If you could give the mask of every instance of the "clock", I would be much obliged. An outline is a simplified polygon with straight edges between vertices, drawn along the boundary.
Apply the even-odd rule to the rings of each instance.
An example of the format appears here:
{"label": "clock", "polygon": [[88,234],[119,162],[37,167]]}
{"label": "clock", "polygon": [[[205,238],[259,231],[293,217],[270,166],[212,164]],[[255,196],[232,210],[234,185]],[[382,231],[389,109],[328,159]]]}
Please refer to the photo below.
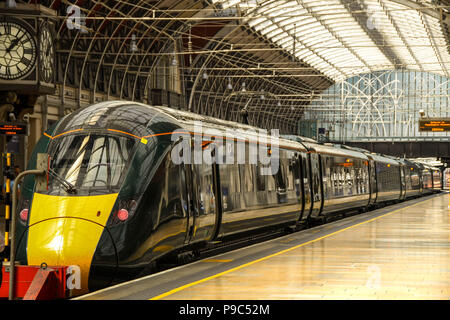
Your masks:
{"label": "clock", "polygon": [[34,68],[36,61],[36,44],[32,33],[25,23],[21,23],[20,20],[5,20],[0,22],[0,79],[11,80],[22,78],[29,74]]}
{"label": "clock", "polygon": [[52,34],[46,22],[41,25],[39,38],[40,48],[39,56],[40,64],[40,69],[41,79],[46,82],[49,83],[53,81],[54,65],[55,60],[54,53],[55,53],[53,39]]}

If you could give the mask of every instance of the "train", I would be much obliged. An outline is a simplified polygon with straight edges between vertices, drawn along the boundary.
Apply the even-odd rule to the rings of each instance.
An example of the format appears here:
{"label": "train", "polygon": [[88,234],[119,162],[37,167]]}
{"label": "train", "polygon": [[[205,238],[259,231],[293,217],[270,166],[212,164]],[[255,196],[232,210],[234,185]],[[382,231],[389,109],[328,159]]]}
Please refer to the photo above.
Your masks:
{"label": "train", "polygon": [[[43,134],[31,154],[27,170],[35,169],[38,153],[48,153],[47,188],[37,192],[35,176],[24,177],[17,211],[16,258],[22,265],[75,266],[79,273],[79,281],[70,289],[70,296],[76,296],[145,274],[156,262],[172,254],[238,239],[254,232],[276,228],[304,229],[316,222],[326,222],[337,214],[351,210],[361,212],[388,203],[438,192],[441,188],[441,173],[437,168],[341,145],[323,144],[296,136],[277,136],[249,125],[223,120],[162,106],[151,106],[137,102],[109,101],[91,105],[66,115]],[[191,161],[198,152],[204,161]],[[263,160],[252,161],[256,151]]]}

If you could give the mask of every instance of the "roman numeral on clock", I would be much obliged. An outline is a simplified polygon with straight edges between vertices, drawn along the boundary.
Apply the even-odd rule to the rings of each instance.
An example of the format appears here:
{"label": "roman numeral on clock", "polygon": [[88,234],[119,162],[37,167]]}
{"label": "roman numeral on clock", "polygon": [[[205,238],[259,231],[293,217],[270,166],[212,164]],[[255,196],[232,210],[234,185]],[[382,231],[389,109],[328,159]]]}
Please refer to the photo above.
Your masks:
{"label": "roman numeral on clock", "polygon": [[27,65],[32,61],[26,58],[27,57],[22,57],[21,62],[22,63],[26,65]]}

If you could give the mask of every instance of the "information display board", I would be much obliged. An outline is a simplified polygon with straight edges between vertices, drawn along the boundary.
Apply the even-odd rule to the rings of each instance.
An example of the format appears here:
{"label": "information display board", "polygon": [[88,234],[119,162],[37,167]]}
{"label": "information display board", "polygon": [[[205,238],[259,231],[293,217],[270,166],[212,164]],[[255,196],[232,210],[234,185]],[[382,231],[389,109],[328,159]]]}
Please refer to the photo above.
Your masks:
{"label": "information display board", "polygon": [[419,119],[419,132],[441,132],[450,131],[450,118],[423,118]]}
{"label": "information display board", "polygon": [[26,123],[14,123],[0,122],[0,135],[26,135],[28,134],[27,125]]}

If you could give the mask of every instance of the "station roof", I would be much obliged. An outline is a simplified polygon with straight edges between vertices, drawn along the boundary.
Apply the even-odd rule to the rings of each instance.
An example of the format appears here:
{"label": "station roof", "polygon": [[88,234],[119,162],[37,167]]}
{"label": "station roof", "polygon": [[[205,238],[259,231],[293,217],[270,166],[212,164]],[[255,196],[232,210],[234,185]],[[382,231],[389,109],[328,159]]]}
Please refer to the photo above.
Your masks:
{"label": "station roof", "polygon": [[450,58],[446,25],[443,21],[449,8],[448,3],[429,0],[419,1],[395,0],[300,0],[212,0],[215,4],[223,9],[238,7],[245,18],[243,22],[283,49],[335,81],[344,80],[358,74],[380,70],[405,69],[436,73],[449,77]]}
{"label": "station roof", "polygon": [[[56,11],[58,15],[56,34],[58,41],[56,53],[60,58],[58,73],[63,93],[66,86],[76,85],[79,106],[83,88],[92,89],[94,98],[98,91],[106,94],[99,101],[105,101],[113,96],[136,101],[146,101],[148,88],[170,89],[167,84],[156,86],[152,82],[165,81],[151,78],[159,73],[176,75],[172,67],[176,66],[182,81],[177,92],[189,101],[182,108],[198,113],[239,122],[241,110],[247,110],[253,124],[271,129],[285,123],[293,128],[304,113],[305,109],[318,94],[335,83],[359,74],[385,70],[414,70],[434,73],[450,77],[449,27],[450,23],[450,0],[210,0],[206,1],[166,0],[108,0],[102,1],[62,0],[41,0],[41,4]],[[77,5],[85,17],[82,33],[67,28],[67,20],[72,19],[66,10],[72,5]],[[160,58],[165,57],[170,64],[161,67]]]}
{"label": "station roof", "polygon": [[[247,76],[268,77],[270,72],[286,73],[301,79],[303,92],[324,89],[332,83],[359,74],[380,70],[405,69],[436,73],[449,77],[450,59],[449,38],[450,12],[450,0],[227,0],[193,1],[163,0],[150,2],[109,0],[84,2],[76,1],[45,1],[49,7],[63,11],[63,5],[77,4],[82,7],[82,12],[87,18],[87,33],[76,36],[74,41],[85,41],[87,60],[96,46],[103,57],[110,54],[110,43],[120,35],[119,30],[124,28],[129,31],[119,47],[119,53],[124,45],[123,41],[134,35],[138,46],[155,33],[154,41],[159,40],[170,42],[182,36],[184,48],[178,48],[177,53],[184,51],[184,59],[189,52],[194,57],[207,53],[212,54],[227,66],[217,71],[224,75],[230,75],[230,69],[237,76]],[[192,32],[193,47],[188,48],[187,32]],[[71,46],[72,54],[82,55],[76,44]],[[64,22],[58,27],[58,35],[64,37]],[[107,45],[102,47],[95,44],[101,39],[107,40]],[[140,55],[153,55],[153,51],[147,50]],[[133,59],[129,59],[129,65],[123,69],[132,68]],[[113,28],[105,29],[107,24],[113,24]]]}

